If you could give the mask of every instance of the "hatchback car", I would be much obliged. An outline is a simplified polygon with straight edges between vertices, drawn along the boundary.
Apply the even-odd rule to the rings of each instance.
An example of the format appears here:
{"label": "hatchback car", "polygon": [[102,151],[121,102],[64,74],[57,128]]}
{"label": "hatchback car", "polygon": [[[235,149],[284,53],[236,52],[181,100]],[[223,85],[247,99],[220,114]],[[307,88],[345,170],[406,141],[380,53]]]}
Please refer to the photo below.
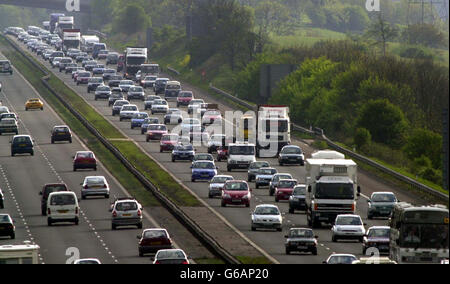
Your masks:
{"label": "hatchback car", "polygon": [[29,153],[32,157],[34,154],[34,142],[30,135],[17,135],[15,136],[14,136],[11,142],[11,156],[15,156],[17,154],[24,154]]}
{"label": "hatchback car", "polygon": [[64,192],[69,191],[67,185],[63,183],[59,183],[55,184],[48,184],[44,185],[42,191],[38,192],[41,197],[41,215],[46,216],[47,214],[47,203],[50,193],[55,192]]}
{"label": "hatchback car", "polygon": [[91,91],[95,92],[99,86],[105,85],[104,84],[103,78],[99,77],[91,77],[93,78],[89,78],[88,81],[87,92],[90,93]]}
{"label": "hatchback car", "polygon": [[51,134],[51,143],[53,144],[56,142],[65,141],[69,141],[67,142],[72,143],[72,134],[70,129],[68,126],[62,125],[64,126],[56,126],[52,129]]}
{"label": "hatchback car", "polygon": [[146,76],[142,81],[141,79],[140,85],[144,88],[146,88],[153,87],[157,78],[157,76],[151,75],[150,76]]}
{"label": "hatchback car", "polygon": [[159,96],[150,95],[146,97],[144,102],[144,106],[145,110],[150,109],[151,109],[152,105],[154,102],[154,101],[158,100],[162,100],[163,99]]}
{"label": "hatchback car", "polygon": [[118,86],[119,87],[123,90],[121,91],[128,93],[129,89],[134,86],[134,82],[130,80],[124,80],[120,81],[120,82]]}
{"label": "hatchback car", "polygon": [[137,128],[141,128],[141,127],[145,120],[146,119],[149,117],[148,113],[144,112],[140,112],[135,114],[134,114],[132,118],[131,119],[131,129]]}
{"label": "hatchback car", "polygon": [[225,207],[228,205],[245,205],[246,207],[250,207],[251,191],[252,191],[246,181],[241,181],[233,180],[231,181],[227,181],[224,186],[222,191],[222,195],[221,206]]}
{"label": "hatchback car", "polygon": [[178,96],[177,99],[177,107],[184,106],[185,106],[189,105],[190,101],[195,98],[194,97],[193,92],[189,91],[181,91]]}
{"label": "hatchback car", "polygon": [[200,105],[205,103],[203,99],[194,99],[190,101],[188,107],[188,114],[193,114],[195,110],[199,109],[202,106]]}
{"label": "hatchback car", "polygon": [[137,106],[135,105],[130,104],[126,105],[123,105],[119,113],[119,120],[121,121],[125,120],[130,119],[137,113],[139,113],[139,110]]}
{"label": "hatchback car", "polygon": [[251,230],[254,231],[259,228],[264,229],[275,229],[278,231],[282,231],[282,221],[283,219],[280,211],[278,207],[274,205],[268,204],[261,205],[257,205],[251,216]]}
{"label": "hatchback car", "polygon": [[333,254],[329,256],[327,260],[322,263],[325,264],[351,264],[358,259],[355,256],[351,254]]}
{"label": "hatchback car", "polygon": [[293,192],[294,187],[298,184],[297,180],[291,179],[283,179],[279,181],[275,191],[275,201],[278,202],[282,200],[289,200],[289,199]]}
{"label": "hatchback car", "polygon": [[114,105],[116,101],[120,100],[124,100],[124,97],[122,93],[120,88],[112,88],[111,91],[111,95],[108,99],[108,106],[110,106]]}
{"label": "hatchback car", "polygon": [[145,118],[141,126],[141,134],[145,134],[147,132],[148,128],[149,125],[154,124],[160,124],[159,119],[155,117]]}
{"label": "hatchback car", "polygon": [[296,185],[293,190],[293,192],[289,199],[289,213],[293,214],[294,212],[295,214],[295,210],[302,210],[306,211],[307,207],[306,206],[306,185],[302,184],[300,185]]}
{"label": "hatchback car", "polygon": [[97,101],[99,99],[108,99],[109,101],[109,98],[111,95],[112,94],[111,89],[109,86],[103,85],[99,85],[101,86],[98,86],[95,92],[95,97],[93,98]]}
{"label": "hatchback car", "polygon": [[194,161],[192,164],[191,169],[192,173],[191,176],[191,180],[192,182],[196,182],[198,180],[206,180],[210,181],[216,174],[217,176],[217,171],[218,167],[216,167],[213,161]]}
{"label": "hatchback car", "polygon": [[[113,75],[109,77],[108,84],[111,88],[114,87],[115,87],[119,88],[120,83],[123,79],[124,78],[120,75]],[[121,92],[125,92],[121,89]]]}
{"label": "hatchback car", "polygon": [[183,145],[177,145],[172,152],[172,162],[174,162],[178,160],[187,160],[192,161],[194,157],[195,153],[195,150],[191,144],[185,145],[181,144]]}
{"label": "hatchback car", "polygon": [[179,135],[175,134],[166,134],[162,136],[160,142],[160,151],[161,153],[167,151],[173,151],[173,150],[178,143],[179,137]]}
{"label": "hatchback car", "polygon": [[156,113],[162,113],[166,114],[168,112],[169,108],[169,106],[166,100],[155,100],[152,104],[151,109],[151,113],[152,115]]}
{"label": "hatchback car", "polygon": [[49,196],[47,202],[47,220],[48,226],[52,226],[53,223],[60,222],[72,222],[76,225],[80,224],[79,223],[79,215],[80,207],[79,209],[78,199],[74,192],[66,191],[68,192],[52,192]]}
{"label": "hatchback car", "polygon": [[362,220],[360,216],[356,215],[346,214],[337,216],[334,224],[331,230],[332,232],[332,242],[336,242],[340,239],[356,239],[363,243],[363,238],[366,232],[364,227],[365,225]]}
{"label": "hatchback car", "polygon": [[285,251],[288,256],[293,251],[302,252],[309,252],[313,254],[313,255],[317,255],[317,249],[318,241],[317,243],[318,236],[315,236],[313,230],[306,228],[290,228],[288,235],[285,236],[286,240],[285,245]]}
{"label": "hatchback car", "polygon": [[134,199],[125,198],[123,199],[119,199],[115,201],[111,208],[112,214],[112,230],[116,230],[117,227],[122,226],[136,226],[141,230],[143,225],[142,209],[143,211],[142,205],[138,201]]}
{"label": "hatchback car", "polygon": [[259,169],[255,172],[256,177],[255,181],[255,185],[257,189],[261,187],[262,186],[268,186],[274,175],[277,174],[277,169],[268,167],[264,167]]}
{"label": "hatchback car", "polygon": [[119,115],[121,110],[124,105],[129,105],[130,103],[129,101],[125,100],[117,100],[113,105],[112,112],[112,116]]}
{"label": "hatchback car", "polygon": [[91,77],[91,73],[86,71],[82,71],[77,73],[79,75],[74,76],[74,80],[76,81],[77,85],[84,84],[88,84],[89,80]]}
{"label": "hatchback car", "polygon": [[159,140],[161,139],[163,135],[168,134],[168,129],[166,125],[160,124],[152,124],[148,126],[146,136],[146,141],[148,142],[151,140]]}
{"label": "hatchback car", "polygon": [[284,147],[283,147],[279,155],[278,162],[279,160],[279,165],[282,166],[286,164],[299,164],[304,167],[304,155],[300,147],[293,145],[289,145]]}
{"label": "hatchback car", "polygon": [[166,229],[157,228],[147,229],[143,231],[142,235],[136,237],[139,239],[138,247],[139,255],[141,257],[148,253],[154,253],[160,250],[165,249],[173,249],[173,244],[169,234]]}
{"label": "hatchback car", "polygon": [[12,238],[10,239],[15,239],[15,226],[13,221],[9,214],[0,214],[0,236],[6,236]]}
{"label": "hatchback car", "polygon": [[127,94],[127,100],[131,101],[132,100],[134,99],[137,100],[145,101],[145,95],[143,87],[139,86],[132,86],[134,87],[130,87]]}
{"label": "hatchback car", "polygon": [[170,249],[168,250],[159,250],[156,254],[154,259],[153,264],[189,264],[189,261],[187,256],[182,249]]}
{"label": "hatchback car", "polygon": [[86,197],[91,196],[103,196],[107,199],[109,199],[110,193],[110,188],[108,183],[105,177],[103,176],[89,176],[84,179],[84,182],[80,184],[82,186],[81,191],[81,195],[82,199],[86,199]]}
{"label": "hatchback car", "polygon": [[374,192],[371,197],[368,201],[368,205],[369,205],[367,213],[367,217],[369,220],[375,217],[390,217],[392,213],[393,209],[395,205],[398,201],[394,193],[390,192]]}
{"label": "hatchback car", "polygon": [[288,173],[278,173],[274,175],[269,185],[269,195],[272,196],[273,196],[280,180],[285,179],[293,179],[292,175]]}
{"label": "hatchback car", "polygon": [[248,170],[248,182],[252,182],[256,178],[256,174],[260,168],[266,168],[270,167],[270,166],[269,162],[265,161],[257,161],[251,163]]}
{"label": "hatchback car", "polygon": [[370,248],[374,248],[378,250],[379,253],[389,254],[390,250],[390,227],[386,226],[375,226],[368,229],[366,234],[363,239],[362,250],[362,254],[366,256],[366,251]]}
{"label": "hatchback car", "polygon": [[183,120],[183,116],[182,112],[178,109],[174,108],[169,108],[168,112],[167,113],[164,117],[164,124],[168,125],[168,124],[172,125],[176,125],[181,124]]}
{"label": "hatchback car", "polygon": [[97,161],[94,153],[90,151],[78,151],[74,157],[73,164],[73,171],[77,171],[79,169],[93,169],[95,172],[97,169]]}
{"label": "hatchback car", "polygon": [[44,108],[44,103],[38,98],[33,98],[28,100],[25,105],[25,111],[32,110],[38,109],[42,111]]}
{"label": "hatchback car", "polygon": [[2,118],[4,119],[0,120],[0,135],[3,135],[3,133],[13,133],[17,135],[18,135],[18,127],[17,120],[14,118]]}
{"label": "hatchback car", "polygon": [[170,81],[168,78],[158,78],[155,82],[154,87],[154,91],[156,95],[161,94],[163,94],[165,91],[166,84]]}
{"label": "hatchback car", "polygon": [[234,180],[235,179],[231,176],[227,175],[217,175],[210,181],[208,195],[209,198],[213,198],[216,196],[222,196],[222,191],[224,187],[226,182]]}

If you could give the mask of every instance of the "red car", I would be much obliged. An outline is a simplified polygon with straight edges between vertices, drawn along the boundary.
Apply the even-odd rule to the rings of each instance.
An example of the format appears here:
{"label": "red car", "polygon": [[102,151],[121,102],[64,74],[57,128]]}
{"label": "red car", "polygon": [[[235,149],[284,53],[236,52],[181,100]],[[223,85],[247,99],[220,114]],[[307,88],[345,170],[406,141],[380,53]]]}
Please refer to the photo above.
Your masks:
{"label": "red car", "polygon": [[177,107],[181,106],[185,106],[189,105],[190,101],[193,100],[194,96],[192,92],[190,91],[181,91],[179,94],[178,98],[177,96]]}
{"label": "red car", "polygon": [[93,169],[95,172],[97,169],[97,161],[95,156],[93,152],[89,151],[78,151],[74,157],[73,166],[73,171],[75,171],[78,169]]}
{"label": "red car", "polygon": [[139,252],[139,256],[142,257],[147,253],[154,253],[162,249],[173,249],[172,241],[168,233],[165,229],[157,229],[148,229],[144,230],[142,236],[138,236],[139,241],[138,248]]}
{"label": "red car", "polygon": [[248,183],[245,181],[240,181],[235,180],[231,181],[227,181],[223,187],[222,196],[221,206],[226,208],[226,205],[244,205],[248,208],[250,206],[251,192],[252,191],[249,187]]}
{"label": "red car", "polygon": [[289,199],[293,192],[294,188],[297,184],[297,180],[289,179],[287,179],[283,180],[283,179],[279,181],[275,191],[275,201],[278,202],[281,200],[289,200]]}
{"label": "red car", "polygon": [[223,160],[227,160],[228,158],[228,147],[226,146],[222,147],[218,147],[217,150],[217,158],[218,162],[221,162]]}
{"label": "red car", "polygon": [[162,136],[160,143],[160,152],[169,151],[171,152],[177,144],[179,139],[179,135],[175,134],[166,134]]}
{"label": "red car", "polygon": [[166,125],[162,124],[152,124],[147,127],[146,141],[148,142],[151,140],[159,140],[161,139],[163,135],[168,134],[168,130]]}
{"label": "red car", "polygon": [[204,125],[208,125],[216,123],[221,123],[222,121],[222,116],[219,110],[207,110],[204,114],[202,118],[202,124]]}

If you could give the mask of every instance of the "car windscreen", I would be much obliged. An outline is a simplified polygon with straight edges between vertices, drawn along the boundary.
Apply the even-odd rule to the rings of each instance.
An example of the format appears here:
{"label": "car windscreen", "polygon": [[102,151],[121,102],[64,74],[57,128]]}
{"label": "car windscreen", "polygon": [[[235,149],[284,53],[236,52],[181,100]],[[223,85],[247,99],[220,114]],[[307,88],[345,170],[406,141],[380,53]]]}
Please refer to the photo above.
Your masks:
{"label": "car windscreen", "polygon": [[257,172],[261,175],[272,175],[276,174],[277,170],[275,169],[261,169]]}
{"label": "car windscreen", "polygon": [[193,146],[191,145],[182,145],[184,146],[180,146],[176,147],[176,150],[181,151],[193,151]]}
{"label": "car windscreen", "polygon": [[178,135],[166,135],[168,136],[163,136],[161,140],[162,141],[170,141],[174,142],[178,141],[179,137]]}
{"label": "car windscreen", "polygon": [[59,195],[55,195],[51,196],[50,205],[55,206],[74,205],[76,204],[76,200],[74,195],[70,194],[57,194]]}
{"label": "car windscreen", "polygon": [[255,147],[253,146],[230,146],[229,149],[229,154],[232,155],[255,155]]}
{"label": "car windscreen", "polygon": [[13,144],[21,144],[19,143],[30,144],[31,142],[31,141],[29,137],[18,137],[14,139]]}
{"label": "car windscreen", "polygon": [[284,149],[283,149],[281,153],[284,154],[302,154],[302,152],[300,148],[294,147],[288,147]]}
{"label": "car windscreen", "polygon": [[144,232],[143,238],[147,239],[156,238],[167,238],[167,235],[165,231],[163,230],[149,230]]}
{"label": "car windscreen", "polygon": [[44,199],[47,199],[48,195],[53,192],[67,191],[67,190],[66,186],[62,185],[49,185],[51,186],[46,186],[44,191],[43,194]]}
{"label": "car windscreen", "polygon": [[167,129],[168,128],[164,125],[149,125],[148,129],[150,130],[161,131],[166,131]]}
{"label": "car windscreen", "polygon": [[353,261],[358,260],[354,257],[350,256],[334,256],[329,259],[328,264],[352,264]]}
{"label": "car windscreen", "polygon": [[280,213],[278,209],[274,207],[257,207],[254,212],[257,215],[279,215]]}
{"label": "car windscreen", "polygon": [[170,250],[161,250],[157,252],[156,259],[184,259],[186,258],[182,251],[174,250],[176,251]]}
{"label": "car windscreen", "polygon": [[97,88],[97,91],[110,91],[110,88],[106,86],[105,87],[101,87]]}
{"label": "car windscreen", "polygon": [[311,230],[301,229],[292,229],[289,233],[289,237],[294,238],[313,238],[314,235],[312,231]]}
{"label": "car windscreen", "polygon": [[353,199],[354,197],[354,193],[353,184],[326,183],[317,183],[316,186],[315,194],[315,198],[320,199]]}
{"label": "car windscreen", "polygon": [[387,229],[381,228],[373,228],[375,229],[370,229],[367,235],[370,237],[375,238],[389,238],[390,236],[390,229],[386,228]]}
{"label": "car windscreen", "polygon": [[293,193],[293,195],[305,195],[306,193],[306,187],[302,186],[303,187],[295,187]]}
{"label": "car windscreen", "polygon": [[137,111],[137,107],[135,106],[123,106],[122,110],[125,111]]}
{"label": "car windscreen", "polygon": [[214,160],[213,156],[206,154],[200,154],[202,155],[197,155],[196,154],[195,159],[198,160],[213,161],[214,161]]}
{"label": "car windscreen", "polygon": [[336,221],[336,225],[351,225],[358,226],[362,225],[360,218],[349,216],[345,216],[338,218]]}
{"label": "car windscreen", "polygon": [[138,209],[137,203],[135,202],[121,202],[116,205],[116,210],[119,211],[133,211]]}
{"label": "car windscreen", "polygon": [[230,180],[234,179],[231,177],[218,176],[214,177],[211,181],[211,183],[224,183],[229,180]]}
{"label": "car windscreen", "polygon": [[138,113],[137,115],[136,113],[133,117],[133,119],[144,119],[149,116],[147,115],[149,114],[143,113]]}
{"label": "car windscreen", "polygon": [[0,223],[12,223],[10,218],[9,215],[0,215]]}
{"label": "car windscreen", "polygon": [[294,188],[296,186],[297,182],[294,181],[290,181],[282,180],[278,183],[278,187],[281,188]]}
{"label": "car windscreen", "polygon": [[91,177],[86,179],[86,184],[91,185],[104,185],[105,183],[105,182],[104,178],[100,177]]}
{"label": "car windscreen", "polygon": [[248,189],[248,184],[243,182],[228,182],[230,183],[226,183],[225,188],[226,190],[233,191],[247,191]]}
{"label": "car windscreen", "polygon": [[143,92],[143,91],[142,87],[133,87],[128,90],[131,92]]}
{"label": "car windscreen", "polygon": [[192,98],[193,96],[193,94],[191,93],[182,93],[181,92],[180,97]]}
{"label": "car windscreen", "polygon": [[384,202],[389,203],[396,202],[396,199],[394,195],[390,194],[374,194],[372,197],[372,201],[375,202]]}
{"label": "car windscreen", "polygon": [[195,169],[215,169],[215,165],[213,163],[205,162],[195,162],[192,167]]}

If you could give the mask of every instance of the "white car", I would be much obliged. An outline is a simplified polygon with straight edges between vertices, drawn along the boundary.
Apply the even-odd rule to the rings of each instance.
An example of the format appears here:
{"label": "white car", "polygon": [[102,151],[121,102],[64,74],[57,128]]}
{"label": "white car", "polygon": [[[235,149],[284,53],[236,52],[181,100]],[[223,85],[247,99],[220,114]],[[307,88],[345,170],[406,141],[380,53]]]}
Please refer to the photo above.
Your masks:
{"label": "white car", "polygon": [[170,108],[167,113],[164,117],[164,124],[177,125],[183,122],[183,116],[182,111],[176,108]]}
{"label": "white car", "polygon": [[179,249],[168,249],[164,250],[159,250],[156,254],[154,259],[153,264],[189,264],[189,261],[187,256],[183,250]]}
{"label": "white car", "polygon": [[72,264],[101,264],[100,260],[99,260],[95,258],[89,258],[87,259],[79,259],[73,262],[75,263]]}
{"label": "white car", "polygon": [[167,113],[169,109],[169,106],[166,100],[156,100],[152,103],[151,110],[152,115],[155,113]]}
{"label": "white car", "polygon": [[209,140],[207,144],[208,149],[208,153],[210,153],[210,154],[217,151],[217,148],[220,147],[224,146],[224,142],[226,141],[226,135],[222,134],[215,134],[211,135]]}
{"label": "white car", "polygon": [[47,205],[47,216],[48,226],[52,226],[53,223],[60,222],[72,222],[76,225],[80,224],[79,223],[79,209],[78,198],[74,192],[53,192],[48,196]]}
{"label": "white car", "polygon": [[208,197],[211,198],[215,197],[216,196],[220,196],[222,195],[222,191],[226,182],[235,179],[231,176],[227,175],[216,175],[211,181],[209,185],[209,190]]}
{"label": "white car", "polygon": [[190,114],[194,113],[195,110],[200,108],[202,104],[204,104],[205,103],[203,99],[195,99],[191,100],[188,106],[188,114]]}
{"label": "white car", "polygon": [[108,199],[110,195],[110,188],[108,183],[105,177],[103,176],[89,176],[84,179],[84,182],[80,185],[82,185],[81,194],[82,199],[86,199],[87,196],[103,196]]}
{"label": "white car", "polygon": [[363,221],[359,215],[343,214],[336,217],[335,223],[332,228],[332,241],[336,243],[338,239],[357,239],[362,243],[364,236],[366,232]]}
{"label": "white car", "polygon": [[139,110],[137,106],[135,105],[130,104],[128,105],[123,105],[120,111],[120,121],[124,120],[125,119],[132,119],[133,116],[137,113],[139,113]]}
{"label": "white car", "polygon": [[357,260],[356,256],[351,254],[333,254],[329,256],[327,260],[322,263],[324,264],[352,264],[354,260],[355,261]]}
{"label": "white car", "polygon": [[251,216],[251,230],[254,231],[259,228],[264,229],[275,229],[278,231],[282,231],[282,223],[283,219],[280,211],[278,207],[274,205],[268,204],[264,204],[262,205],[258,205],[255,209]]}

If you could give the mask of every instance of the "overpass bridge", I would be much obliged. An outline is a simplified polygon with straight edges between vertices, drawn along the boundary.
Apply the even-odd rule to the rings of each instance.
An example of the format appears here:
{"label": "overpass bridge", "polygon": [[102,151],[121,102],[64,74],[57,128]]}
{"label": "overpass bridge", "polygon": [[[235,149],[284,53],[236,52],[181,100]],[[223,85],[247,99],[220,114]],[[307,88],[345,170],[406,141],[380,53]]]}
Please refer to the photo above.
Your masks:
{"label": "overpass bridge", "polygon": [[71,12],[90,13],[91,0],[0,0],[0,4],[19,6],[23,7],[42,8],[58,11]]}

